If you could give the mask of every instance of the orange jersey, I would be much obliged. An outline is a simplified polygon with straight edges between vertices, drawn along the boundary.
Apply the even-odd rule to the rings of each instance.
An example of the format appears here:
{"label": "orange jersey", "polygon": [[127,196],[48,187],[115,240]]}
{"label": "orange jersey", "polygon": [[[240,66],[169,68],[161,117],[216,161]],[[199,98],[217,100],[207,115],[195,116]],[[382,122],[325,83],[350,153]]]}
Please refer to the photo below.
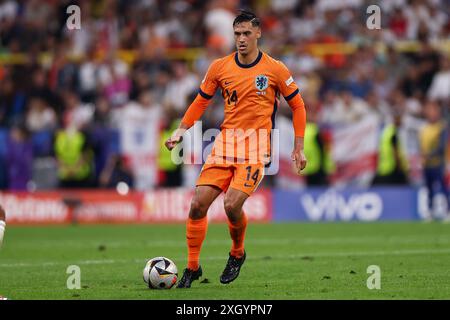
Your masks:
{"label": "orange jersey", "polygon": [[[257,158],[270,156],[270,132],[273,128],[280,94],[288,101],[295,97],[299,97],[299,90],[289,71],[283,63],[271,57],[267,54],[260,51],[257,58],[252,64],[244,65],[239,62],[237,52],[216,60],[211,64],[200,86],[199,95],[205,99],[211,99],[220,87],[224,101],[224,120],[221,126],[221,135],[216,138],[212,154],[216,156],[249,159],[254,154],[255,148],[259,149]],[[255,137],[258,142],[258,147],[248,141]],[[240,130],[239,134],[233,134],[231,129]],[[186,115],[182,122],[190,122],[185,119],[190,118]],[[246,143],[245,149],[237,150]],[[298,134],[303,136],[303,132]],[[234,151],[234,156],[230,151]]]}
{"label": "orange jersey", "polygon": [[280,93],[287,98],[298,93],[298,88],[285,65],[281,62],[260,51],[258,57],[252,64],[244,65],[239,62],[236,52],[220,59],[215,60],[211,65],[207,73],[200,86],[200,94],[206,98],[211,98],[215,93],[216,89],[220,87],[224,101],[224,120],[221,126],[221,129],[227,128],[232,129],[259,129],[263,128],[269,130],[272,128],[275,114],[277,107],[277,100]]}

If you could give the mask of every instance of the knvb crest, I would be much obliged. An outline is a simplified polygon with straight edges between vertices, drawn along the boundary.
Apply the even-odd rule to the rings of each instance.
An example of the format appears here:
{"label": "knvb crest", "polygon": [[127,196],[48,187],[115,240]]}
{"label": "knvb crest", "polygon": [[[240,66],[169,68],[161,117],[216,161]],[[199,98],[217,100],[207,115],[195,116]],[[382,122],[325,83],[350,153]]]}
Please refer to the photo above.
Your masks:
{"label": "knvb crest", "polygon": [[263,75],[258,75],[255,79],[255,84],[258,91],[263,91],[268,88],[268,81],[269,83],[267,76]]}

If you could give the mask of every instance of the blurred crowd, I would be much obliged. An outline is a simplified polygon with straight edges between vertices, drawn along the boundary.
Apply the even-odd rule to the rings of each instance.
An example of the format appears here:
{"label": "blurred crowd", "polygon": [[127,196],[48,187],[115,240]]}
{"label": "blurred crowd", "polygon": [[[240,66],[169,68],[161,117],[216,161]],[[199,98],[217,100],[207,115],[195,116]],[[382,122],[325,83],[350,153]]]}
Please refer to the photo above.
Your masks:
{"label": "blurred crowd", "polygon": [[[200,83],[211,61],[232,51],[234,44],[232,23],[239,8],[250,8],[261,18],[263,34],[261,46],[264,51],[286,63],[300,88],[308,111],[308,119],[322,128],[350,124],[369,115],[375,115],[384,123],[397,122],[412,132],[424,123],[424,106],[431,102],[440,105],[443,117],[447,117],[450,98],[450,31],[449,6],[447,0],[387,0],[383,1],[345,0],[265,0],[261,1],[213,0],[93,0],[89,1],[27,0],[0,0],[0,189],[19,190],[61,187],[65,188],[114,187],[121,181],[132,187],[138,185],[135,171],[123,150],[122,121],[125,117],[143,119],[157,132],[148,143],[157,147],[148,151],[154,158],[157,173],[145,187],[176,186],[190,183],[185,168],[171,164],[161,147],[161,140],[173,129],[196,94]],[[203,117],[203,129],[218,127],[223,117],[221,96],[219,91]],[[365,9],[375,1],[381,9],[381,24],[379,29],[369,29],[366,24],[369,15]],[[65,24],[71,14],[66,11],[70,5],[79,5],[81,14],[81,30],[69,30]],[[290,110],[283,101],[278,116],[290,118]],[[267,183],[277,183],[269,178]]]}

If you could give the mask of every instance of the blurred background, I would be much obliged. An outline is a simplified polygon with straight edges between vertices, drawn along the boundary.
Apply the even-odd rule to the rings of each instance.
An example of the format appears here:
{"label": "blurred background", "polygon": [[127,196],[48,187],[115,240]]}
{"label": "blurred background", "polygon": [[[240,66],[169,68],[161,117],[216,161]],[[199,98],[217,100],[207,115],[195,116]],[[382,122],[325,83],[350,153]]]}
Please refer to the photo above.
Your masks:
{"label": "blurred background", "polygon": [[[425,185],[423,150],[427,148],[426,139],[421,139],[421,130],[434,118],[444,120],[449,117],[450,87],[450,35],[449,2],[445,0],[393,0],[389,1],[331,0],[196,1],[120,0],[65,1],[47,0],[0,0],[0,191],[0,198],[18,222],[30,213],[18,199],[35,194],[32,211],[46,211],[39,199],[58,198],[53,191],[77,190],[79,197],[90,198],[84,190],[112,190],[105,196],[111,204],[118,196],[140,196],[145,200],[130,200],[137,215],[147,211],[169,220],[173,211],[183,219],[186,209],[154,209],[166,200],[168,207],[179,201],[169,190],[191,190],[202,165],[174,165],[163,145],[196,95],[200,82],[213,59],[229,54],[234,50],[232,23],[240,7],[252,9],[262,21],[261,50],[286,63],[299,87],[307,109],[308,123],[304,146],[309,165],[301,177],[296,175],[290,159],[293,137],[290,109],[283,99],[277,115],[277,127],[280,133],[278,174],[266,177],[261,185],[266,213],[253,219],[270,219],[282,212],[288,212],[279,219],[303,216],[307,219],[338,219],[341,201],[355,212],[354,219],[373,220],[382,217],[404,219],[423,217],[428,205],[415,199],[429,199],[420,187]],[[218,91],[203,117],[202,130],[219,127],[223,117],[223,101]],[[74,4],[81,8],[81,30],[70,30],[65,26],[68,18],[67,7]],[[381,28],[370,30],[366,23],[370,16],[365,10],[374,3],[380,7]],[[373,191],[379,200],[361,204],[351,202],[351,195],[361,195],[359,189]],[[309,199],[316,208],[321,199],[337,210],[314,216],[315,211],[307,206]],[[376,211],[380,200],[383,205],[378,214],[364,216],[366,206]],[[396,199],[401,202],[404,214],[397,215],[397,207],[389,208]],[[279,195],[286,206],[293,202],[293,208],[276,209]],[[80,207],[70,197],[63,200],[69,209]],[[395,193],[376,186],[397,185]],[[203,150],[189,150],[195,158]],[[300,192],[309,197],[299,201]],[[85,209],[86,216],[96,211]],[[104,213],[113,208],[102,207]],[[442,163],[446,169],[450,160]]]}

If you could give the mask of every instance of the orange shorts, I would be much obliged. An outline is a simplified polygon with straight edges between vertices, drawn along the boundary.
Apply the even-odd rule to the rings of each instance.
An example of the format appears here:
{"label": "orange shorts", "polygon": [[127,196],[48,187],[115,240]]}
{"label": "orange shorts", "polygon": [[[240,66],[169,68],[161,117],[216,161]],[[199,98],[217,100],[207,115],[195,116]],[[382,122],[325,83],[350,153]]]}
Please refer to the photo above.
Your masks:
{"label": "orange shorts", "polygon": [[196,184],[196,186],[205,185],[210,185],[217,186],[225,192],[227,191],[229,187],[242,191],[250,196],[257,188],[264,176],[264,171],[265,167],[263,163],[250,164],[246,163],[226,163],[222,164],[212,163],[205,163],[202,169]]}

